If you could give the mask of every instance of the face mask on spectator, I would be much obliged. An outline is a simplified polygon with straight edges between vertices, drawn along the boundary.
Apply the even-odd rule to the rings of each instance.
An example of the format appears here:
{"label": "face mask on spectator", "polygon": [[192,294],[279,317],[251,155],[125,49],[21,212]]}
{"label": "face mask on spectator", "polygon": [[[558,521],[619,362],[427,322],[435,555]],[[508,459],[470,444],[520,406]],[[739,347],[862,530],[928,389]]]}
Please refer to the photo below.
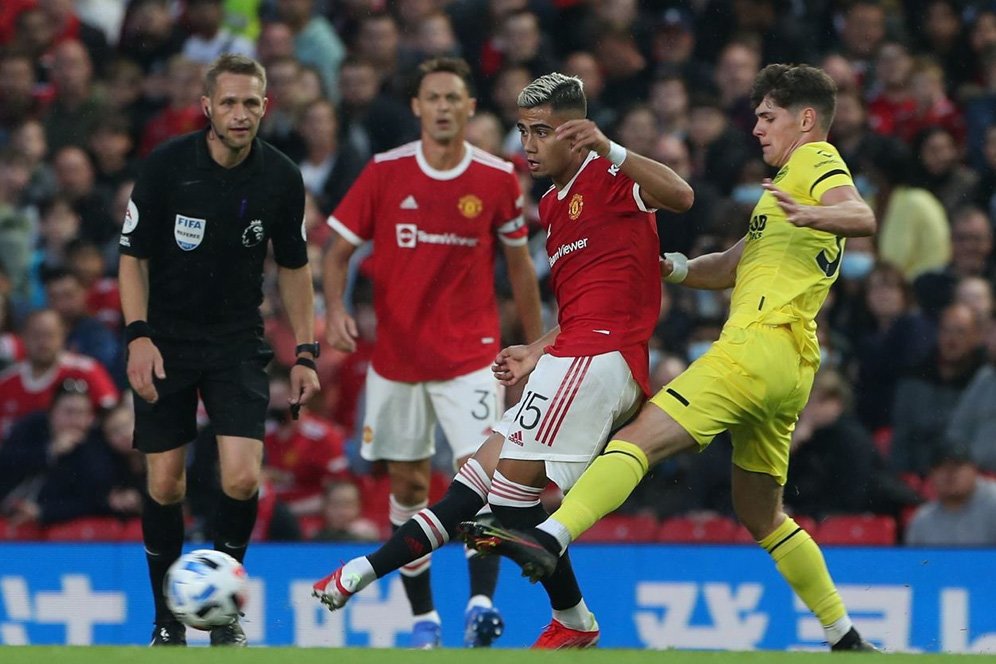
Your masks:
{"label": "face mask on spectator", "polygon": [[760,185],[754,184],[739,184],[731,191],[731,197],[733,201],[739,204],[749,205],[753,206],[764,192],[764,190]]}
{"label": "face mask on spectator", "polygon": [[865,252],[845,252],[841,264],[840,269],[842,278],[852,280],[857,280],[864,279],[871,271],[874,266],[875,258],[871,253]]}

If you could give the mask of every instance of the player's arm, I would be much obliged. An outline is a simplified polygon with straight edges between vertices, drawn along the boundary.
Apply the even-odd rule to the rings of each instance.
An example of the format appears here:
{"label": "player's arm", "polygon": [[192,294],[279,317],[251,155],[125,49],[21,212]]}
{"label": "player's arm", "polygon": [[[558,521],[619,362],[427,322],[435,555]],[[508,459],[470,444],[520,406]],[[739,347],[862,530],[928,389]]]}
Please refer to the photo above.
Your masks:
{"label": "player's arm", "polygon": [[357,327],[354,318],[348,314],[343,300],[347,278],[349,261],[357,247],[333,230],[331,240],[323,258],[323,291],[326,299],[327,321],[327,338],[330,345],[342,351],[351,352],[356,350]]}
{"label": "player's arm", "polygon": [[538,282],[534,265],[530,256],[527,244],[511,245],[503,243],[502,246],[508,270],[508,277],[516,307],[526,340],[532,342],[542,335],[542,320]]}
{"label": "player's arm", "polygon": [[872,235],[876,229],[876,222],[873,211],[861,197],[853,185],[843,185],[831,188],[822,194],[819,205],[805,205],[797,203],[789,194],[778,188],[770,179],[765,179],[761,185],[773,194],[789,222],[800,227],[807,227],[844,237],[858,237]]}
{"label": "player's arm", "polygon": [[[149,274],[148,259],[141,259],[121,252],[119,260],[119,269],[118,273],[120,297],[123,317],[126,325],[137,324],[129,328],[129,337],[133,330],[140,330],[143,322],[147,321],[149,289]],[[158,394],[153,382],[153,375],[161,380],[166,377],[162,356],[147,334],[133,339],[127,344],[127,374],[130,384],[138,395],[152,404],[158,399]]]}
{"label": "player's arm", "polygon": [[[296,344],[312,344],[315,340],[314,309],[314,292],[310,267],[307,263],[302,266],[294,268],[278,266],[277,283],[286,314],[294,335]],[[313,395],[319,392],[321,386],[314,366],[295,364],[291,369],[291,391],[289,402],[293,405],[306,404]],[[306,353],[299,357],[313,362],[316,358]]]}
{"label": "player's arm", "polygon": [[694,201],[694,193],[691,186],[666,165],[628,150],[608,139],[593,121],[587,119],[569,120],[555,129],[558,139],[570,141],[573,150],[586,152],[592,150],[601,156],[608,158],[620,167],[620,170],[639,185],[641,198],[649,208],[664,209],[676,212],[683,212],[689,209]]}
{"label": "player's arm", "polygon": [[681,253],[666,253],[661,260],[660,268],[662,278],[669,283],[680,283],[686,286],[699,289],[720,290],[731,288],[735,285],[737,268],[745,246],[746,236],[725,251],[705,254],[689,260]]}

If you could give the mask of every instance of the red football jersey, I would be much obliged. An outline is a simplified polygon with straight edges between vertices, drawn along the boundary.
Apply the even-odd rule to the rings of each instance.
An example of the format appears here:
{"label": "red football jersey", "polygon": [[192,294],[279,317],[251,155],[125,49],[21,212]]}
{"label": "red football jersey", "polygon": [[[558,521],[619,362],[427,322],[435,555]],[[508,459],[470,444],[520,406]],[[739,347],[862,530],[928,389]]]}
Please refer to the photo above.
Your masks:
{"label": "red football jersey", "polygon": [[372,363],[379,375],[394,381],[415,382],[450,379],[485,367],[496,357],[500,341],[494,282],[495,237],[509,245],[526,244],[528,231],[522,219],[520,188],[512,164],[466,144],[462,163],[447,172],[433,169],[423,157],[419,141],[374,156],[328,221],[331,227],[354,245],[373,240],[372,272],[378,328]]}
{"label": "red football jersey", "polygon": [[5,437],[15,421],[27,414],[48,409],[57,388],[67,379],[79,379],[87,384],[91,401],[95,409],[108,409],[116,405],[119,397],[118,391],[108,373],[100,363],[88,357],[64,351],[55,365],[41,377],[33,378],[27,361],[18,362],[0,374],[0,430]]}
{"label": "red football jersey", "polygon": [[341,429],[315,416],[305,413],[287,438],[282,438],[278,430],[272,427],[265,435],[264,441],[266,458],[265,465],[287,473],[285,481],[274,481],[274,489],[281,500],[292,503],[306,499],[320,497],[327,482],[332,479],[340,479],[349,476],[349,462],[345,452],[345,434]]}
{"label": "red football jersey", "polygon": [[540,200],[540,222],[548,231],[547,250],[555,296],[559,307],[560,334],[547,352],[559,357],[589,356],[620,350],[644,392],[649,394],[649,366],[648,343],[657,322],[661,304],[661,282],[659,270],[659,243],[653,211],[647,208],[640,197],[638,185],[610,162],[592,153],[571,182],[562,190],[551,187]]}

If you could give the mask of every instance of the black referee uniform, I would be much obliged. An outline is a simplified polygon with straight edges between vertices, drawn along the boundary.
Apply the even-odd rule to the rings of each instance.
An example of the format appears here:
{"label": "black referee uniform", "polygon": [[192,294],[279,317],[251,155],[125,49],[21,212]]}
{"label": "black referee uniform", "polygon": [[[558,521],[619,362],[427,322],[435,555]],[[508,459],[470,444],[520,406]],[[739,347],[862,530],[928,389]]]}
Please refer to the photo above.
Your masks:
{"label": "black referee uniform", "polygon": [[261,313],[263,268],[270,240],[277,265],[291,269],[304,267],[308,260],[303,224],[305,195],[300,171],[288,158],[261,139],[254,139],[249,156],[234,168],[226,169],[210,158],[205,131],[181,136],[156,149],[146,160],[133,190],[120,241],[120,253],[149,261],[148,320],[152,340],[162,354],[166,378],[154,382],[160,398],[154,405],[135,397],[135,447],[144,452],[162,452],[188,443],[196,436],[196,405],[199,392],[216,434],[262,440],[269,393],[265,368],[274,354],[264,339]]}

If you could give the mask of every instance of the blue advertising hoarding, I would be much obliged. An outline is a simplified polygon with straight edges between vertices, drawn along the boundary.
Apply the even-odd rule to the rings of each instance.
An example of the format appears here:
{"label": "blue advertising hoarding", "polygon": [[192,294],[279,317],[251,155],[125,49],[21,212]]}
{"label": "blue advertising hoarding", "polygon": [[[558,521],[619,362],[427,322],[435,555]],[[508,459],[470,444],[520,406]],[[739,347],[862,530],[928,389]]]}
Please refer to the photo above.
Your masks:
{"label": "blue advertising hoarding", "polygon": [[[594,611],[602,628],[602,647],[725,649],[821,649],[822,629],[779,576],[766,553],[751,546],[579,545],[572,548],[572,559],[589,607]],[[826,558],[854,621],[867,638],[891,651],[996,652],[996,550],[825,548]],[[0,545],[0,644],[144,644],[151,633],[152,605],[141,544],[74,544],[4,543]],[[251,578],[250,600],[244,625],[251,644],[278,646],[406,646],[411,617],[398,575],[391,575],[360,593],[343,610],[331,614],[310,596],[312,582],[349,558],[369,552],[369,546],[320,544],[251,546],[246,565]],[[542,587],[529,585],[512,563],[504,562],[495,603],[506,617],[507,633],[495,644],[500,647],[527,647],[551,617]],[[444,625],[444,645],[456,647],[462,643],[463,613],[469,591],[463,549],[451,544],[433,557],[434,597]],[[205,633],[189,631],[192,643],[208,643]]]}

